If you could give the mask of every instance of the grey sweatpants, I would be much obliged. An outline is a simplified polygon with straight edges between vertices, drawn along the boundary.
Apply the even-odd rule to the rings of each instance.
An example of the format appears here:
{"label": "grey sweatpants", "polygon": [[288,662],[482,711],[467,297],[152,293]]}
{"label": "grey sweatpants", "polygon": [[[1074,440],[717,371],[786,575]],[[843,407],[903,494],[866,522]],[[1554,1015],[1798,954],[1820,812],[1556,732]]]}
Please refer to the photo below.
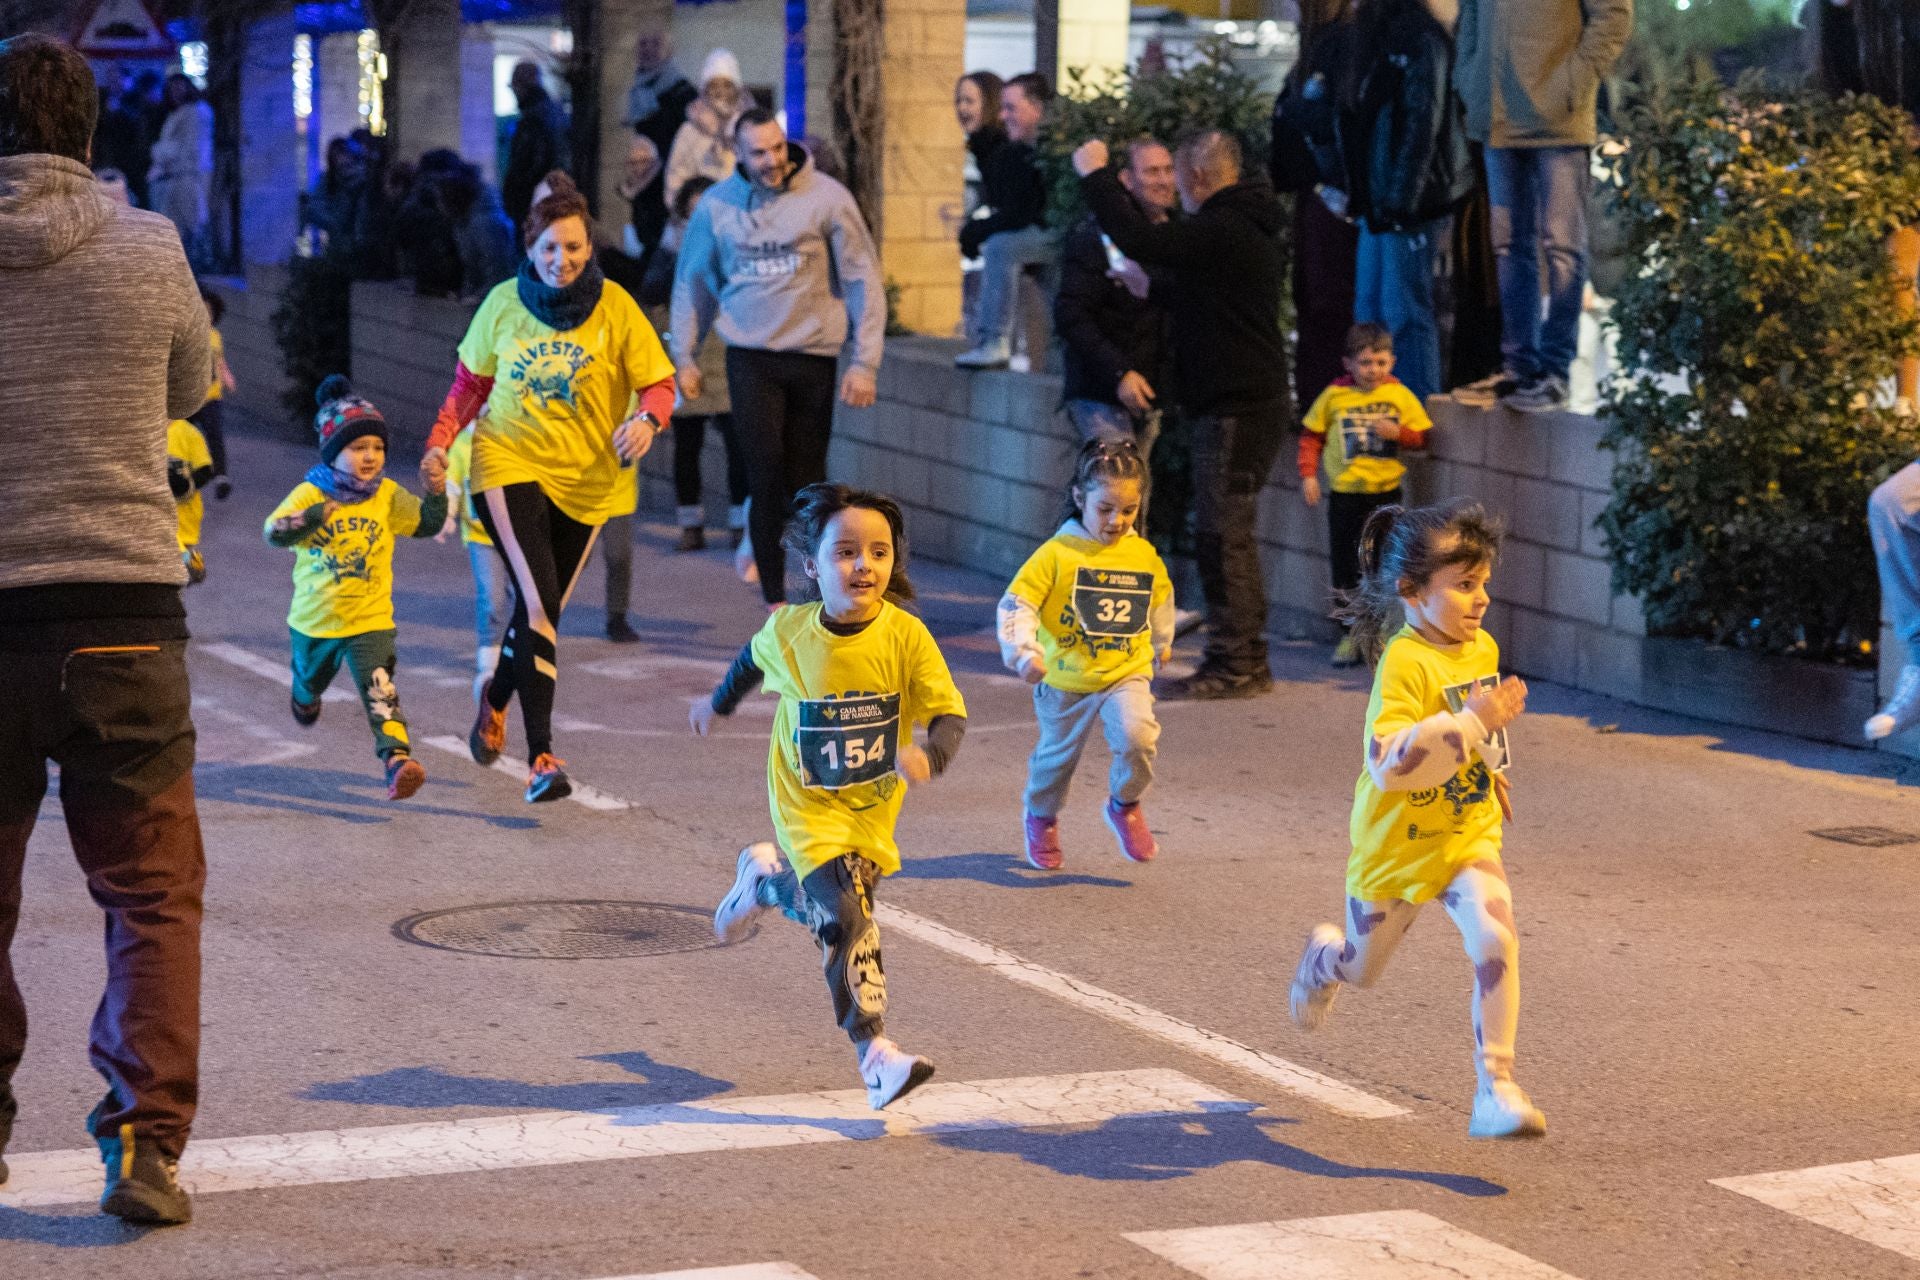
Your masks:
{"label": "grey sweatpants", "polygon": [[1026,810],[1039,817],[1055,817],[1064,804],[1075,768],[1096,721],[1103,727],[1112,758],[1108,782],[1112,798],[1124,806],[1137,802],[1151,784],[1160,728],[1155,717],[1150,676],[1143,674],[1122,680],[1102,691],[1080,694],[1065,692],[1044,683],[1035,686],[1033,697],[1041,734],[1029,761]]}

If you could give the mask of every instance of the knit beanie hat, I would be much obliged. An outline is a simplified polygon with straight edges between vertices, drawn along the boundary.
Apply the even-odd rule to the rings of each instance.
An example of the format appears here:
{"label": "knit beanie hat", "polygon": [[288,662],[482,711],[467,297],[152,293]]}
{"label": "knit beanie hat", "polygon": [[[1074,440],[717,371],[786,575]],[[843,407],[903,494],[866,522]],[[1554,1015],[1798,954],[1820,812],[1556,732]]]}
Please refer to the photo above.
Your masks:
{"label": "knit beanie hat", "polygon": [[699,85],[703,90],[712,79],[724,78],[732,81],[735,85],[744,87],[740,66],[737,57],[727,49],[717,48],[710,52],[703,64],[699,77]]}
{"label": "knit beanie hat", "polygon": [[326,378],[315,392],[319,407],[314,420],[322,461],[331,465],[346,446],[355,439],[370,435],[379,437],[383,444],[388,442],[388,428],[380,412],[367,400],[354,394],[350,382],[344,375],[334,374]]}

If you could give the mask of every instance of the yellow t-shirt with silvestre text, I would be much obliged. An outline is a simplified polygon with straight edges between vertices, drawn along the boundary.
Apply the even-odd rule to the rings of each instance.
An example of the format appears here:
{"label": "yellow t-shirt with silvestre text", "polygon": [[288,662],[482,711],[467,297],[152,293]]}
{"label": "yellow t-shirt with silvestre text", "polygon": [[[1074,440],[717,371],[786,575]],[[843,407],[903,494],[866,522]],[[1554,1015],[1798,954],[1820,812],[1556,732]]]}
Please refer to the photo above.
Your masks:
{"label": "yellow t-shirt with silvestre text", "polygon": [[599,302],[584,324],[562,333],[539,321],[519,300],[516,280],[498,284],[482,303],[457,351],[460,361],[474,374],[495,379],[486,416],[477,422],[472,450],[472,491],[478,493],[516,483],[535,482],[568,517],[593,526],[634,510],[637,494],[636,472],[621,462],[611,439],[643,388],[673,376],[674,368],[652,327],[633,298],[615,282],[606,282]]}
{"label": "yellow t-shirt with silvestre text", "polygon": [[764,675],[764,688],[779,696],[768,759],[769,804],[781,847],[801,878],[841,855],[858,852],[890,875],[901,866],[893,832],[907,787],[894,771],[899,747],[912,741],[912,729],[942,715],[966,715],[964,702],[932,635],[918,618],[887,601],[874,621],[856,636],[836,636],[821,623],[822,605],[816,602],[777,609],[751,643],[752,660]]}
{"label": "yellow t-shirt with silvestre text", "polygon": [[[391,479],[383,479],[374,496],[360,503],[340,505],[326,523],[294,547],[293,596],[288,615],[288,627],[312,638],[336,638],[395,628],[392,601],[392,562],[396,537],[413,535],[420,525],[421,501]],[[269,533],[275,521],[327,501],[326,495],[311,483],[301,482],[265,521]]]}
{"label": "yellow t-shirt with silvestre text", "polygon": [[1047,670],[1043,682],[1069,693],[1097,692],[1135,675],[1151,674],[1154,657],[1151,623],[1154,610],[1171,606],[1171,582],[1165,565],[1150,541],[1133,532],[1108,546],[1088,536],[1078,521],[1070,521],[1032,555],[1010,584],[1007,591],[1034,606],[1040,617],[1039,640]]}
{"label": "yellow t-shirt with silvestre text", "polygon": [[[1439,895],[1462,869],[1480,860],[1499,864],[1502,841],[1502,820],[1488,763],[1477,753],[1442,785],[1424,791],[1382,791],[1363,765],[1356,787],[1350,826],[1352,849],[1347,875],[1347,895],[1365,901],[1401,899],[1418,904]],[[1499,674],[1499,646],[1483,629],[1467,644],[1440,647],[1408,627],[1398,632],[1388,644],[1377,669],[1368,709],[1362,752],[1433,715],[1459,708],[1477,684]]]}
{"label": "yellow t-shirt with silvestre text", "polygon": [[463,542],[492,547],[493,542],[475,513],[473,494],[471,490],[471,456],[475,427],[470,423],[456,435],[448,450],[446,481],[450,489],[458,489],[461,494],[461,501],[455,514]]}
{"label": "yellow t-shirt with silvestre text", "polygon": [[[211,468],[213,464],[207,443],[202,433],[191,422],[175,419],[168,424],[167,451],[169,458],[183,460],[190,472]],[[200,543],[204,505],[202,494],[196,488],[187,497],[177,500],[177,538],[180,549],[184,551]]]}
{"label": "yellow t-shirt with silvestre text", "polygon": [[1306,430],[1327,437],[1322,461],[1333,492],[1359,494],[1387,493],[1401,485],[1406,470],[1397,440],[1384,439],[1378,428],[1388,421],[1407,431],[1424,432],[1433,425],[1419,398],[1397,380],[1389,380],[1367,392],[1345,382],[1329,385],[1312,404],[1302,424]]}

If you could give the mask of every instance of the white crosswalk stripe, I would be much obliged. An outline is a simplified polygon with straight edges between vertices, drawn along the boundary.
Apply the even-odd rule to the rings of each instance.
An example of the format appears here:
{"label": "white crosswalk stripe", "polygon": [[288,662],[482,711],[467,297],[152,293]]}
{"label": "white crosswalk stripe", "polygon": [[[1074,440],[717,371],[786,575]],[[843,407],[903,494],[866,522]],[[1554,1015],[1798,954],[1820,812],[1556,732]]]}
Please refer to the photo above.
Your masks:
{"label": "white crosswalk stripe", "polygon": [[[1248,1111],[1258,1107],[1170,1069],[1144,1069],[927,1085],[881,1113],[870,1110],[863,1090],[707,1100],[601,1111],[524,1113],[451,1121],[195,1141],[182,1164],[181,1182],[196,1194],[484,1171],[959,1132],[1103,1123],[1124,1118]],[[83,1150],[9,1155],[12,1177],[0,1194],[0,1206],[18,1209],[89,1202],[99,1197],[102,1173],[98,1153]]]}
{"label": "white crosswalk stripe", "polygon": [[780,1262],[765,1263],[684,1270],[606,1278],[606,1280],[818,1280],[812,1274],[788,1263]]}
{"label": "white crosswalk stripe", "polygon": [[1710,1180],[1712,1184],[1920,1262],[1920,1155],[1909,1155],[1763,1174]]}
{"label": "white crosswalk stripe", "polygon": [[1449,1280],[1576,1280],[1566,1273],[1419,1211],[1385,1211],[1314,1218],[1126,1234],[1125,1238],[1204,1280]]}

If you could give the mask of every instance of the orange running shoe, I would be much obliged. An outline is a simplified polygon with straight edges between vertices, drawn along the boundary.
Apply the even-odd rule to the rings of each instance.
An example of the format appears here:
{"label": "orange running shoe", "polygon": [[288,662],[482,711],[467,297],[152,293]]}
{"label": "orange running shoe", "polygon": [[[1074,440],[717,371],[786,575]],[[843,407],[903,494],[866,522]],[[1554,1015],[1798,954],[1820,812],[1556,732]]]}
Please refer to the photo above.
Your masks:
{"label": "orange running shoe", "polygon": [[468,742],[472,760],[484,766],[490,766],[501,756],[506,744],[506,710],[493,710],[483,695],[479,702],[475,721],[470,733]]}
{"label": "orange running shoe", "polygon": [[426,773],[422,765],[409,755],[397,753],[389,758],[386,767],[387,793],[390,800],[404,800],[417,792],[426,779]]}
{"label": "orange running shoe", "polygon": [[529,773],[525,793],[525,802],[532,803],[558,800],[570,795],[572,787],[567,775],[564,771],[565,761],[549,753],[543,753],[534,760]]}

